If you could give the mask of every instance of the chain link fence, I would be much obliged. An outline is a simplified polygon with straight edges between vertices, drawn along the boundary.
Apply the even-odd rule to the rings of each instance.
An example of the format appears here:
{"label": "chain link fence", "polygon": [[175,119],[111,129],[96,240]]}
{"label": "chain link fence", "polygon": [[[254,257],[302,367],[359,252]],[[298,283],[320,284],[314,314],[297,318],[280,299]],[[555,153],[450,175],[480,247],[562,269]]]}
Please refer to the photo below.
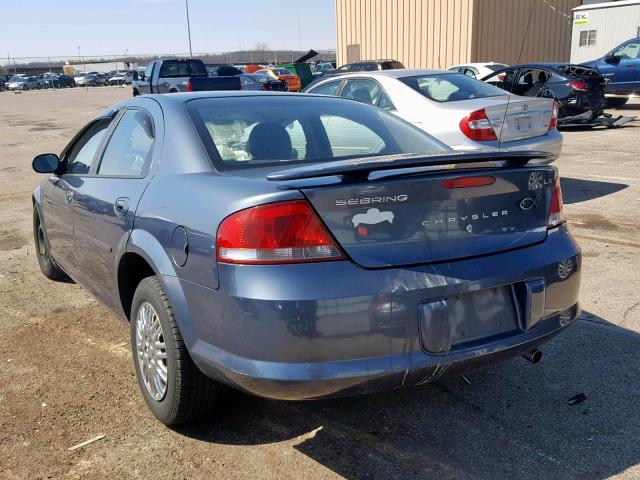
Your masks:
{"label": "chain link fence", "polygon": [[[0,58],[0,75],[12,75],[21,73],[32,74],[39,74],[48,72],[59,73],[80,73],[87,71],[135,70],[139,68],[144,68],[150,61],[169,58],[189,58],[189,53],[129,54],[125,52],[120,55],[85,55],[80,52],[74,56],[15,57],[8,55],[5,59]],[[294,50],[247,50],[228,52],[216,52],[194,53],[191,57],[200,59],[207,65],[279,64],[284,63],[292,63],[307,52]],[[336,56],[335,50],[319,50],[317,56],[312,60],[317,61],[335,62]]]}

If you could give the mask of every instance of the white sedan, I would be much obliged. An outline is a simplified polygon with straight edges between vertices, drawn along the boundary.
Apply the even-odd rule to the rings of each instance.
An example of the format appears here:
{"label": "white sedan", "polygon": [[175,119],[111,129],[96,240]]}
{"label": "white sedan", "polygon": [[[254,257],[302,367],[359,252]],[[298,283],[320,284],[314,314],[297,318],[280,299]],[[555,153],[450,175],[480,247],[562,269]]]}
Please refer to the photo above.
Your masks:
{"label": "white sedan", "polygon": [[458,73],[428,70],[386,70],[332,76],[314,83],[304,90],[308,93],[341,96],[382,108],[411,123],[456,150],[535,150],[559,154],[562,147],[562,136],[557,129],[558,106],[553,99],[524,97],[510,94],[500,89]]}
{"label": "white sedan", "polygon": [[491,74],[508,67],[507,65],[491,62],[487,62],[483,63],[472,63],[457,65],[448,68],[447,70],[463,74],[474,78],[481,79]]}

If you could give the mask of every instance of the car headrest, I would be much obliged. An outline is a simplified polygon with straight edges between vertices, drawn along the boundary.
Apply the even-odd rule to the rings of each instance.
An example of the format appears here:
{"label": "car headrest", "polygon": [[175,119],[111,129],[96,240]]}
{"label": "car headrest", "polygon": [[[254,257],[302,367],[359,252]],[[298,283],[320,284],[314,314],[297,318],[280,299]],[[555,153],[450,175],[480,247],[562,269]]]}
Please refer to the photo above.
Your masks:
{"label": "car headrest", "polygon": [[549,79],[550,75],[543,71],[540,71],[538,75],[538,82],[544,83]]}
{"label": "car headrest", "polygon": [[277,123],[269,122],[265,122],[257,125],[253,128],[250,134],[246,145],[248,153],[250,153],[253,159],[260,160],[282,160],[290,158],[292,151],[292,145],[290,137],[285,128]]}
{"label": "car headrest", "polygon": [[363,87],[361,87],[354,90],[352,98],[355,100],[359,102],[368,104],[372,104],[372,99],[370,93],[368,89]]}
{"label": "car headrest", "polygon": [[526,73],[524,77],[524,83],[531,84],[533,84],[534,83],[533,78],[533,74],[531,73]]}

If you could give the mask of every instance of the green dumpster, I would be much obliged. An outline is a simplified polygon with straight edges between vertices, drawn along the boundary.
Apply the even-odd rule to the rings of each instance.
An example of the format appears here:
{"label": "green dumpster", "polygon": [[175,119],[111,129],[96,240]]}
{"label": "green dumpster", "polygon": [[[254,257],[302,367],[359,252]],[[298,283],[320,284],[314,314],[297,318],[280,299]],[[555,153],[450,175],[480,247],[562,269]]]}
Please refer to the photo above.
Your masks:
{"label": "green dumpster", "polygon": [[300,79],[301,83],[301,88],[303,88],[307,85],[313,80],[313,76],[309,64],[305,63],[293,63],[280,65],[278,66],[290,70],[294,74],[298,75]]}

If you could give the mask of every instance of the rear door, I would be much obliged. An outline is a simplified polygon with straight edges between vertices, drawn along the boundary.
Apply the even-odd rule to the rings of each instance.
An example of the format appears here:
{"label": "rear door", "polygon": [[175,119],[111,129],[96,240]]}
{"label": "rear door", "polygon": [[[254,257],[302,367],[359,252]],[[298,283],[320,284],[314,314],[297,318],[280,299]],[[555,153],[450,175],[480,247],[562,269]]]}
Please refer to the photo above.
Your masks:
{"label": "rear door", "polygon": [[110,123],[110,119],[101,119],[86,126],[77,138],[66,150],[62,155],[64,172],[60,175],[51,175],[43,189],[43,207],[45,227],[53,258],[68,272],[74,276],[77,269],[77,258],[74,247],[74,223],[73,212],[77,189],[82,186],[90,170],[93,161]]}
{"label": "rear door", "polygon": [[137,205],[150,179],[151,166],[159,157],[163,129],[161,111],[155,102],[142,99],[138,102],[146,108],[131,107],[123,111],[115,120],[115,124],[110,130],[108,138],[89,175],[77,192],[75,204],[75,242],[79,265],[83,275],[83,284],[110,308],[117,310],[119,304],[117,282],[117,262],[124,251],[129,234],[132,228]]}

